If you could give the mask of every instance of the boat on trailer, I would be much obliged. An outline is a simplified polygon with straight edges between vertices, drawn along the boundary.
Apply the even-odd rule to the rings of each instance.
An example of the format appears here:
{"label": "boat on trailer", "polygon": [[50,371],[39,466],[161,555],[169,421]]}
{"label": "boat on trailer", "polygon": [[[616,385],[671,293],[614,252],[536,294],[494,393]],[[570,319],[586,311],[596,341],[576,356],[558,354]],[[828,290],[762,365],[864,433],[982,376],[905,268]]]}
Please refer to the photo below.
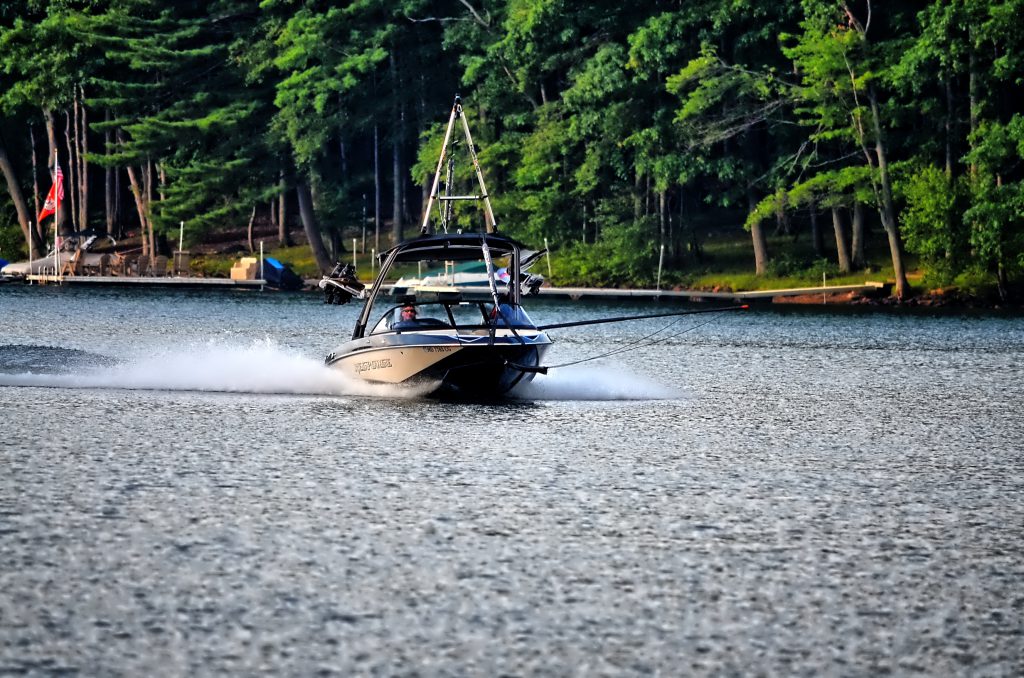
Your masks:
{"label": "boat on trailer", "polygon": [[[381,269],[368,293],[359,282],[351,265],[339,266],[319,284],[328,303],[344,303],[357,296],[366,298],[350,340],[326,356],[326,364],[353,378],[371,382],[426,387],[431,394],[473,398],[499,397],[521,383],[531,380],[539,370],[544,353],[552,343],[548,335],[532,322],[522,304],[523,295],[536,294],[543,278],[525,272],[542,254],[499,232],[460,99],[455,98],[419,236],[401,243],[381,255]],[[458,122],[462,124],[465,142],[479,186],[479,195],[454,195],[453,191],[453,132]],[[476,268],[483,272],[485,284],[463,285],[458,277],[418,277],[412,284],[390,287],[386,282],[403,273],[408,279],[413,271],[447,270]],[[455,228],[454,204],[465,201],[482,206],[486,226],[482,232],[463,232]],[[440,227],[436,233],[432,221],[435,205]],[[442,170],[446,170],[443,195],[440,191]]]}

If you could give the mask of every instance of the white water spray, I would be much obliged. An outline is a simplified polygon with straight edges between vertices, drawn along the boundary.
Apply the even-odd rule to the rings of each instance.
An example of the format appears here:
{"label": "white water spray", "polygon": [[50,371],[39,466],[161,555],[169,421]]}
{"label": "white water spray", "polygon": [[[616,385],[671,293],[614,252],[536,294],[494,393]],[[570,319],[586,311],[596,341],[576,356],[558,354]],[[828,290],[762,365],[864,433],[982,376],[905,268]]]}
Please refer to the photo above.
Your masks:
{"label": "white water spray", "polygon": [[587,401],[610,400],[656,400],[681,398],[684,394],[639,375],[593,366],[583,367],[573,366],[553,370],[547,375],[539,375],[530,383],[518,387],[512,392],[515,397],[532,400],[582,400]]}
{"label": "white water spray", "polygon": [[[431,385],[409,386],[370,383],[348,377],[318,360],[281,347],[270,339],[237,346],[222,340],[183,346],[148,348],[145,353],[112,365],[67,367],[60,371],[9,373],[0,372],[0,386],[25,386],[88,389],[113,389],[348,396],[368,396],[388,398],[415,398],[424,396],[432,389]],[[531,400],[571,400],[596,401],[678,399],[683,394],[639,375],[593,366],[554,369],[549,375],[538,375],[533,382],[516,387],[511,396]],[[66,349],[47,349],[62,353]]]}
{"label": "white water spray", "polygon": [[188,347],[162,348],[113,366],[92,367],[71,372],[49,373],[0,374],[0,386],[36,386],[66,388],[91,388],[248,393],[404,397],[419,397],[429,390],[429,386],[416,388],[384,384],[372,384],[349,378],[320,361],[286,350],[267,340],[247,346],[235,346],[218,343],[199,344]]}

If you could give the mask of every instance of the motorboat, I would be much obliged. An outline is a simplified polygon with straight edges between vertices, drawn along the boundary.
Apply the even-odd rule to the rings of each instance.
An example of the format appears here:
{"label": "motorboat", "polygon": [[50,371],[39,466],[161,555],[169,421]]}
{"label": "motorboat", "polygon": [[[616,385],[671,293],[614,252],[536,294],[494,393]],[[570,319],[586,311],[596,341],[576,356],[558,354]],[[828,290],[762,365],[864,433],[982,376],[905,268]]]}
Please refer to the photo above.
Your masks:
{"label": "motorboat", "polygon": [[[425,274],[403,275],[392,285],[392,293],[399,292],[420,287],[443,285],[457,287],[477,287],[484,288],[489,284],[486,264],[482,262],[466,262],[458,264],[453,261],[445,261],[443,270],[439,270]],[[507,268],[500,268],[495,273],[495,280],[500,283],[507,283],[509,274]]]}
{"label": "motorboat", "polygon": [[[358,282],[353,265],[340,265],[320,283],[328,303],[344,303],[357,296],[366,299],[350,339],[326,357],[326,364],[353,378],[370,382],[425,387],[428,393],[461,397],[496,397],[533,378],[552,340],[532,322],[522,304],[524,294],[536,293],[543,279],[525,272],[539,254],[520,242],[499,232],[459,97],[455,99],[419,236],[400,243],[382,254],[380,270],[368,292]],[[453,186],[452,134],[458,120],[462,122],[467,147],[480,189],[479,195],[454,195]],[[463,232],[455,227],[453,205],[459,201],[471,201],[482,207],[487,226],[479,232]],[[446,274],[412,278],[413,271],[444,270]],[[434,230],[431,209],[437,205],[440,229]],[[443,196],[440,192],[441,173],[448,159]],[[404,281],[399,286],[386,283],[397,278]]]}
{"label": "motorboat", "polygon": [[381,271],[368,294],[350,340],[326,357],[326,363],[353,378],[372,382],[426,386],[429,393],[470,398],[502,396],[518,384],[531,380],[552,340],[531,321],[521,302],[521,288],[515,285],[475,290],[450,286],[420,286],[396,295],[386,293],[384,281],[395,267],[423,262],[463,262],[486,258],[506,260],[514,270],[518,265],[523,244],[499,234],[430,234],[401,244],[386,252]]}

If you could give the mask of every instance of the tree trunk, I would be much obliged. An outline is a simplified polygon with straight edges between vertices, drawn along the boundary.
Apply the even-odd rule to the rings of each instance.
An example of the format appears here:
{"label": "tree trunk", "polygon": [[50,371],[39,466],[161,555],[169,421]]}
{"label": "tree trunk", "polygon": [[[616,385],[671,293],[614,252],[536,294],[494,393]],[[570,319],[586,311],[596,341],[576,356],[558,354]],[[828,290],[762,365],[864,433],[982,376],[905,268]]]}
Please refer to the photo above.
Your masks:
{"label": "tree trunk", "polygon": [[[346,146],[343,139],[339,139],[340,179],[341,186],[347,187],[349,178]],[[340,228],[335,227],[330,230],[330,250],[332,257],[336,261],[340,260],[340,252],[344,249],[341,243],[342,237],[342,233]]]}
{"label": "tree trunk", "polygon": [[[112,236],[114,233],[114,178],[115,170],[111,165],[106,165],[104,172],[104,203],[106,232]],[[105,144],[105,156],[109,156],[112,136],[109,127],[104,134]],[[109,108],[104,113],[105,122],[109,123],[111,119],[111,112]]]}
{"label": "tree trunk", "polygon": [[680,197],[680,201],[679,220],[681,237],[686,239],[685,250],[689,252],[695,262],[700,264],[703,260],[703,255],[696,221],[692,219],[686,220],[686,194],[681,190]]}
{"label": "tree trunk", "polygon": [[315,260],[321,273],[329,273],[333,268],[331,260],[323,242],[312,204],[312,198],[308,184],[304,181],[297,181],[296,190],[300,218]]}
{"label": "tree trunk", "polygon": [[31,228],[32,218],[28,211],[28,206],[23,195],[13,167],[7,154],[4,139],[0,135],[0,170],[3,174],[7,184],[9,194],[17,213],[19,223],[27,246],[32,246],[32,251],[39,255],[43,253],[42,244],[37,232]]}
{"label": "tree trunk", "polygon": [[953,178],[954,168],[954,163],[953,150],[954,144],[953,140],[954,130],[954,99],[953,88],[951,82],[951,75],[947,75],[944,83],[946,103],[946,114],[944,122],[945,128],[945,156],[946,174],[949,179]]}
{"label": "tree trunk", "polygon": [[666,207],[666,191],[663,190],[658,192],[658,205],[659,227],[659,243],[663,248],[666,244],[667,228],[666,218],[667,214]]}
{"label": "tree trunk", "polygon": [[[134,166],[129,163],[125,166],[130,182],[132,192],[135,202],[140,224],[140,234],[142,238],[143,254],[147,254],[146,249],[146,232],[147,228],[146,203],[139,177]],[[125,142],[123,134],[119,129],[116,136],[119,143],[123,146]]]}
{"label": "tree trunk", "polygon": [[379,165],[379,139],[378,126],[375,124],[373,132],[373,156],[374,178],[374,189],[375,193],[374,200],[375,209],[374,222],[375,226],[374,241],[374,246],[375,252],[380,253],[380,235],[381,221],[380,214],[382,198],[381,191],[381,177]]}
{"label": "tree trunk", "polygon": [[[29,129],[31,152],[32,178],[34,210],[33,215],[37,216],[40,212],[37,161],[37,156],[36,143],[33,126],[30,122]],[[42,231],[37,223],[34,228],[41,241]]]}
{"label": "tree trunk", "polygon": [[[165,205],[166,196],[164,191],[167,184],[167,178],[165,169],[163,163],[158,163],[157,166],[159,195],[159,199],[161,206],[161,217],[165,216],[165,210],[162,206]],[[151,251],[152,257],[162,253],[167,253],[167,242],[165,233],[161,233],[159,236],[154,236],[153,245]]]}
{"label": "tree trunk", "polygon": [[[969,129],[971,139],[978,128],[980,101],[980,80],[977,70],[977,59],[974,46],[974,31],[969,29],[969,43],[973,46],[969,49],[968,78],[969,116]],[[972,182],[977,178],[977,163],[972,161],[969,170],[970,177]]]}
{"label": "tree trunk", "polygon": [[403,238],[403,229],[402,200],[403,186],[401,152],[403,140],[404,115],[398,103],[398,94],[400,90],[400,82],[397,63],[393,51],[389,59],[391,75],[393,85],[392,89],[393,97],[392,107],[393,123],[392,141],[393,181],[392,234],[394,244],[400,243]]}
{"label": "tree trunk", "polygon": [[[1009,297],[1008,284],[1009,286],[1009,279],[1005,264],[1004,249],[1005,235],[1003,226],[999,225],[997,229],[996,262],[997,284],[997,288],[1001,301],[1006,302]],[[1003,187],[1002,174],[997,173],[995,178],[997,191]]]}
{"label": "tree trunk", "polygon": [[[751,225],[751,233],[755,262],[755,275],[765,275],[767,271],[768,255],[767,239],[763,227],[762,222],[759,218],[755,223]],[[749,212],[753,212],[757,204],[757,201],[752,187],[748,187],[747,192]]]}
{"label": "tree trunk", "polygon": [[253,233],[256,214],[257,209],[254,203],[248,223],[247,230],[247,240],[249,252],[252,253],[255,251]]}
{"label": "tree trunk", "polygon": [[142,237],[142,243],[144,250],[146,246],[146,210],[142,187],[134,165],[129,164],[125,167],[128,175],[132,192],[135,202],[140,224],[140,234]]}
{"label": "tree trunk", "polygon": [[633,191],[634,211],[634,222],[638,223],[643,216],[644,204],[643,178],[638,169],[633,171],[635,171]]}
{"label": "tree trunk", "polygon": [[123,237],[123,231],[121,203],[122,187],[122,176],[120,171],[115,170],[114,175],[114,198],[113,207],[114,221],[116,232],[116,237],[120,238]]}
{"label": "tree trunk", "polygon": [[767,239],[763,229],[762,222],[759,220],[751,226],[751,233],[754,250],[755,260],[755,271],[756,275],[764,275],[766,272],[766,268],[768,257]]}
{"label": "tree trunk", "polygon": [[813,250],[816,257],[820,258],[824,258],[824,249],[823,234],[818,221],[818,212],[816,202],[812,201],[809,207],[809,212],[811,232]]}
{"label": "tree trunk", "polygon": [[880,208],[883,225],[887,233],[894,272],[896,297],[901,300],[909,294],[909,285],[906,278],[902,256],[902,244],[892,194],[892,188],[882,134],[877,96],[873,87],[869,87],[869,95],[875,138],[875,149],[880,177],[882,196],[882,204]]}
{"label": "tree trunk", "polygon": [[74,178],[69,187],[75,197],[76,207],[73,220],[77,226],[75,230],[80,231],[86,229],[86,224],[82,219],[82,183],[81,168],[82,158],[81,135],[81,121],[79,101],[79,94],[77,85],[73,85],[72,99],[73,131],[72,137],[73,141],[74,153],[69,156],[69,165],[73,167],[73,174]]}
{"label": "tree trunk", "polygon": [[776,204],[776,235],[791,235],[791,227],[789,215],[787,208],[788,200],[786,193],[782,192],[780,199]]}
{"label": "tree trunk", "polygon": [[679,259],[679,249],[676,236],[676,225],[672,218],[672,199],[666,198],[665,212],[668,218],[666,239],[668,240],[669,252],[669,259],[674,265]]}
{"label": "tree trunk", "polygon": [[146,217],[145,244],[142,252],[151,256],[155,256],[155,240],[152,220],[151,216],[152,214],[153,176],[151,159],[147,155],[147,160],[143,170],[144,172],[144,201]]}
{"label": "tree trunk", "polygon": [[79,211],[79,222],[82,228],[88,228],[88,163],[87,159],[88,149],[88,132],[87,113],[84,103],[85,95],[83,86],[79,85],[80,97],[78,101],[80,130],[79,161],[79,184],[80,188]]}
{"label": "tree trunk", "polygon": [[865,259],[864,248],[865,231],[864,210],[863,204],[855,200],[853,204],[851,258],[851,263],[855,269],[863,269],[866,263]]}
{"label": "tree trunk", "polygon": [[[77,215],[76,204],[77,206],[76,171],[76,159],[74,151],[70,132],[71,120],[71,115],[65,108],[65,128],[64,132],[67,151],[67,171],[65,177],[65,194],[69,200],[70,206],[69,214],[71,215],[71,222],[70,229],[62,228],[61,232],[73,232],[78,230],[76,222]],[[62,226],[67,226],[62,221]]]}
{"label": "tree trunk", "polygon": [[292,244],[287,226],[286,197],[286,190],[287,192],[285,173],[283,169],[279,171],[279,188],[280,192],[278,198],[278,236],[279,242],[282,247],[290,247]]}
{"label": "tree trunk", "polygon": [[850,272],[851,268],[849,252],[847,247],[845,229],[841,212],[839,207],[832,207],[831,211],[837,251],[837,257],[839,272],[845,274]]}
{"label": "tree trunk", "polygon": [[644,200],[644,217],[651,215],[651,198],[652,194],[651,185],[651,178],[649,175],[645,177]]}
{"label": "tree trunk", "polygon": [[394,184],[393,195],[393,224],[392,233],[395,245],[403,239],[403,226],[402,203],[403,184],[402,175],[401,152],[401,144],[400,139],[395,139],[393,145],[393,180]]}

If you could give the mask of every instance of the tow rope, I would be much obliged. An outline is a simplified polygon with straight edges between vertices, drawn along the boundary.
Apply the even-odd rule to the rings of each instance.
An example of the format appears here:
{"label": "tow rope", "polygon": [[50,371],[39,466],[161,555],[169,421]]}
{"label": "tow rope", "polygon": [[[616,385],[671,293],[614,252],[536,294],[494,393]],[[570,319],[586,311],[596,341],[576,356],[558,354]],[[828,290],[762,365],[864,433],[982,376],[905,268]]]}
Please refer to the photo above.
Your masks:
{"label": "tow rope", "polygon": [[[715,309],[709,309],[685,313],[674,314],[680,316],[663,327],[627,345],[608,352],[560,364],[541,366],[528,366],[510,362],[509,365],[516,369],[526,372],[545,374],[550,370],[567,367],[637,349],[656,345],[690,332],[716,321],[721,313],[732,310],[746,310],[748,305]],[[668,335],[647,343],[641,343],[664,332],[680,321],[682,315],[689,315],[696,313],[715,313],[710,319],[676,333]],[[634,318],[617,318],[612,319],[593,321],[582,321],[578,323],[568,323],[557,326],[563,327],[578,324],[594,324],[598,322],[612,322],[626,320]],[[663,317],[670,314],[658,314],[644,317]],[[538,329],[545,329],[555,325],[549,325]]]}

